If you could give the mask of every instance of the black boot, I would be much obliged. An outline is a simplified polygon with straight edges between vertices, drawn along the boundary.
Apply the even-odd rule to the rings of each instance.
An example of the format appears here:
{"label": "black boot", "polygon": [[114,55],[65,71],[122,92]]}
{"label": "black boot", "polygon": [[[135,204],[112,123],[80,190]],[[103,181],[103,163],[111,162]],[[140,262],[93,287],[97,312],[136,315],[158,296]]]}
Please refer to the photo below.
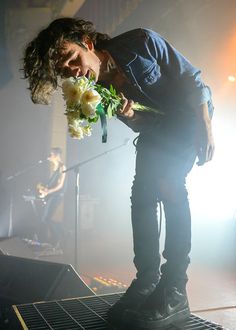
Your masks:
{"label": "black boot", "polygon": [[156,283],[153,283],[145,284],[138,280],[133,280],[130,286],[120,299],[120,300],[115,303],[108,311],[108,320],[112,322],[122,322],[122,318],[124,313],[127,309],[131,309],[135,311],[139,309],[144,303],[148,297],[152,294],[156,287]]}
{"label": "black boot", "polygon": [[126,310],[123,316],[124,322],[128,323],[141,328],[148,329],[152,329],[161,328],[169,325],[175,322],[183,321],[189,317],[190,313],[188,302],[187,295],[183,293],[181,293],[174,287],[168,289],[160,290],[158,295],[158,287],[138,311],[131,310]]}

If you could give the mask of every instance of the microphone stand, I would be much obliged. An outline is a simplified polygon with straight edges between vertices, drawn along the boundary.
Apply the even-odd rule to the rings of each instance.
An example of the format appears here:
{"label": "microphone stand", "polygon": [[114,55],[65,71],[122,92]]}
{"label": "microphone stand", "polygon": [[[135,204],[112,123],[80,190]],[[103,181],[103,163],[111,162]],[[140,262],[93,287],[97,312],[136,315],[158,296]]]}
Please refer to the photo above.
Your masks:
{"label": "microphone stand", "polygon": [[68,168],[64,171],[63,172],[65,173],[74,170],[75,174],[75,224],[74,229],[75,227],[74,247],[74,267],[77,272],[78,270],[78,238],[79,218],[79,203],[80,199],[79,188],[79,169],[84,165],[111,152],[120,148],[128,144],[129,140],[130,139],[125,139],[125,140],[122,144],[112,148],[106,151],[88,159],[82,162],[80,162]]}

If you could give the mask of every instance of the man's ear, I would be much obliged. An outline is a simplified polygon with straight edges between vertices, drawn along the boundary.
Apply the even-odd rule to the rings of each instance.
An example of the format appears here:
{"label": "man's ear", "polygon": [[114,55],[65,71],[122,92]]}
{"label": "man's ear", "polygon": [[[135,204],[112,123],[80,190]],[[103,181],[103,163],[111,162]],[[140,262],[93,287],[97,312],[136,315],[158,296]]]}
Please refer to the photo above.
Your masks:
{"label": "man's ear", "polygon": [[90,50],[94,50],[94,45],[92,41],[88,38],[86,38],[84,42],[85,42],[85,44],[89,51]]}

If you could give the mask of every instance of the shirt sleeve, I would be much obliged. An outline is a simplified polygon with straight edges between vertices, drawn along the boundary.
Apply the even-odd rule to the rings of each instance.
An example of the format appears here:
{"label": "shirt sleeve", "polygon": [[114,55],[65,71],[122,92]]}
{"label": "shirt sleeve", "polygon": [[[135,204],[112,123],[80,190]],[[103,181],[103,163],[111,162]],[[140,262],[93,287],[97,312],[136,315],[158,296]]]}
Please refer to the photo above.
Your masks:
{"label": "shirt sleeve", "polygon": [[195,91],[188,96],[187,101],[188,103],[191,107],[198,106],[204,103],[208,103],[211,99],[211,92],[208,86],[203,86],[195,89]]}
{"label": "shirt sleeve", "polygon": [[200,106],[202,104],[207,103],[208,105],[208,110],[210,118],[212,118],[214,111],[214,106],[212,100],[212,94],[210,88],[207,86],[203,86],[200,88],[196,89],[194,93],[191,93],[187,99],[187,101],[189,105],[192,109],[196,108],[196,106]]}

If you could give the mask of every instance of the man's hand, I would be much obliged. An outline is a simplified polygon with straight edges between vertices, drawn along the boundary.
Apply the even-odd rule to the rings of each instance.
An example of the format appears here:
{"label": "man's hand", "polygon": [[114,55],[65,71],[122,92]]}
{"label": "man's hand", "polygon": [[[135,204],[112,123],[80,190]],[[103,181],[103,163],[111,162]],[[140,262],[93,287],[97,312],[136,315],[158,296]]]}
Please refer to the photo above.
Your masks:
{"label": "man's hand", "polygon": [[117,114],[127,118],[131,119],[133,118],[135,114],[133,109],[132,108],[134,101],[126,99],[124,95],[121,92],[120,97],[121,95],[123,103],[122,107],[118,110]]}
{"label": "man's hand", "polygon": [[201,105],[197,110],[196,108],[197,121],[196,140],[196,144],[198,160],[197,165],[201,166],[202,165],[211,160],[212,160],[214,153],[214,149],[215,149],[213,136],[212,132],[211,121],[209,117],[208,111],[208,107],[207,103]]}

